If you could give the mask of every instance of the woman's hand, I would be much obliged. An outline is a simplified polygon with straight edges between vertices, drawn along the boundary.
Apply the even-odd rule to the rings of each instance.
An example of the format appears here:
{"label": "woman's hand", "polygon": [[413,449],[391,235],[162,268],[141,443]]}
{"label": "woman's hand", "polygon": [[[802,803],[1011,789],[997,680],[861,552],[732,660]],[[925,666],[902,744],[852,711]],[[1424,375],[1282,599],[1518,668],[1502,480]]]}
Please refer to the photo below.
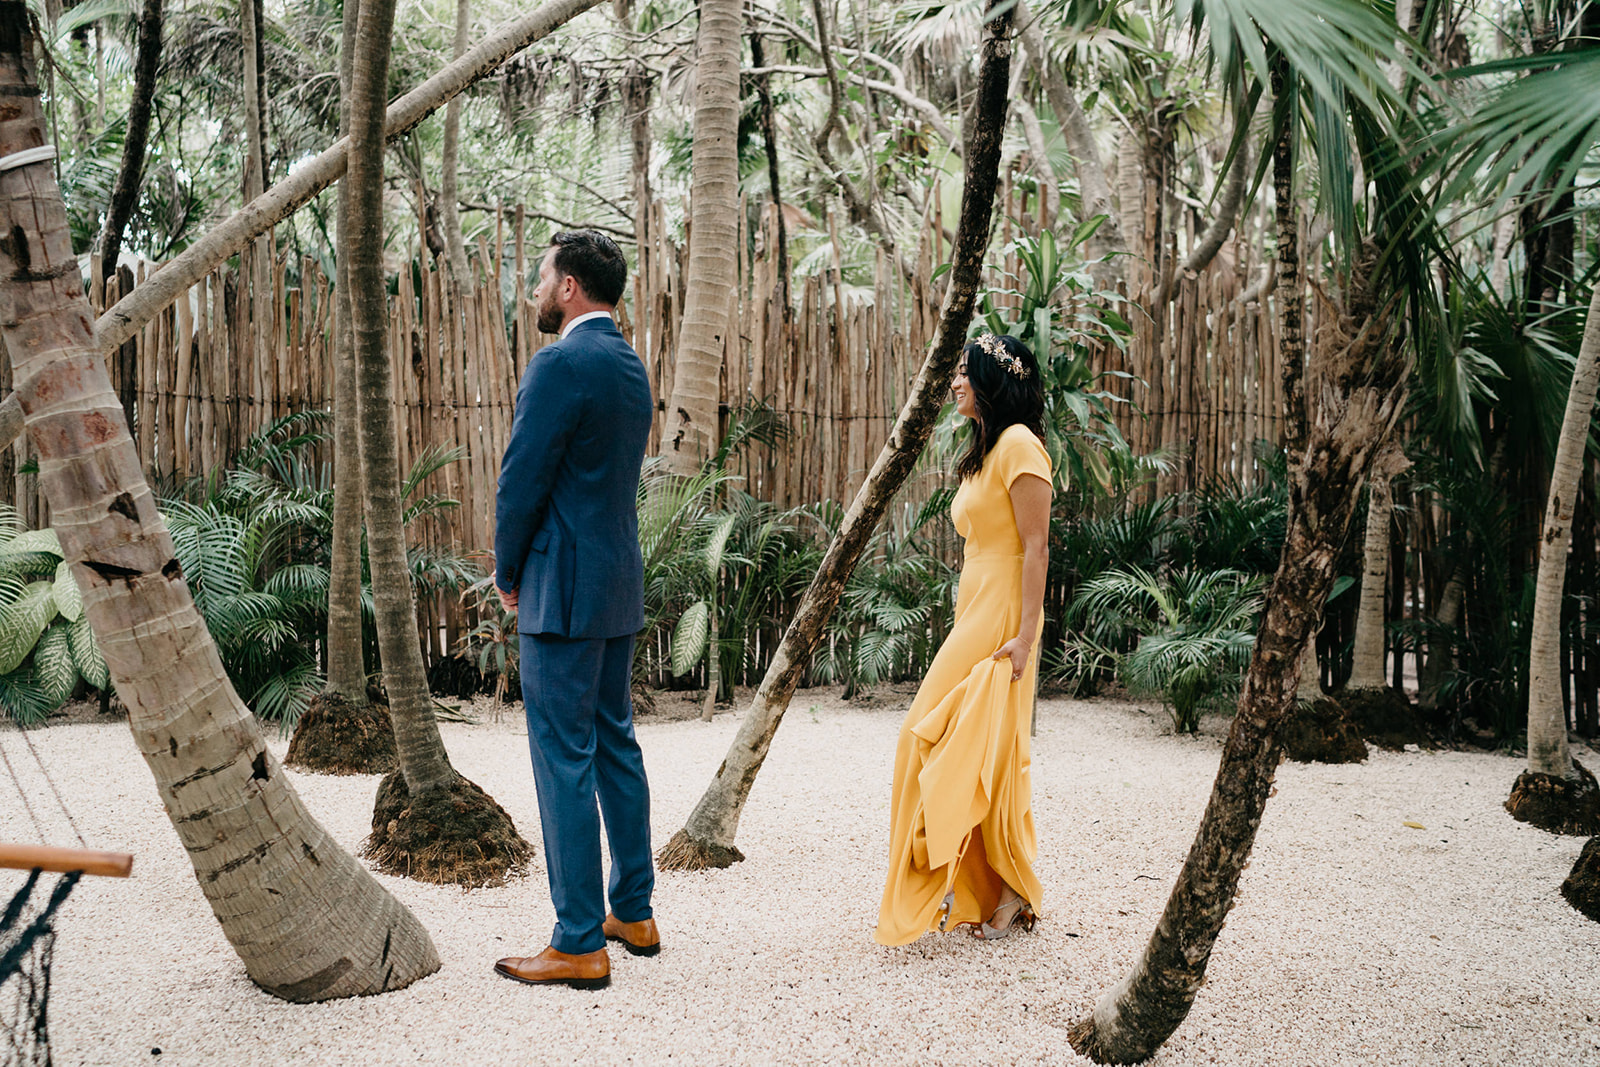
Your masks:
{"label": "woman's hand", "polygon": [[1013,682],[1020,680],[1026,668],[1032,644],[1019,635],[1006,643],[992,655],[992,659],[997,661],[1009,657],[1011,662],[1012,669],[1011,678]]}

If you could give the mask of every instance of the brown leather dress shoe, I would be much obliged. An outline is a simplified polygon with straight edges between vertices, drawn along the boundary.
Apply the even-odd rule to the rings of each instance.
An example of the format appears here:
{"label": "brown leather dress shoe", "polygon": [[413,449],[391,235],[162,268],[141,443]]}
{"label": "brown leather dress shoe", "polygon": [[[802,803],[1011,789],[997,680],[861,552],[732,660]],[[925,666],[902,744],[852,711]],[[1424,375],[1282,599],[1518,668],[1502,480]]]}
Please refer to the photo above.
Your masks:
{"label": "brown leather dress shoe", "polygon": [[512,957],[499,960],[494,966],[496,972],[511,979],[534,985],[562,984],[579,989],[598,989],[608,987],[610,980],[609,955],[604,947],[594,952],[576,955],[559,952],[552,945],[533,957]]}
{"label": "brown leather dress shoe", "polygon": [[639,922],[624,923],[608,912],[603,923],[603,933],[608,940],[620,942],[626,951],[633,955],[646,957],[658,954],[660,950],[660,939],[657,927],[653,918],[643,920]]}

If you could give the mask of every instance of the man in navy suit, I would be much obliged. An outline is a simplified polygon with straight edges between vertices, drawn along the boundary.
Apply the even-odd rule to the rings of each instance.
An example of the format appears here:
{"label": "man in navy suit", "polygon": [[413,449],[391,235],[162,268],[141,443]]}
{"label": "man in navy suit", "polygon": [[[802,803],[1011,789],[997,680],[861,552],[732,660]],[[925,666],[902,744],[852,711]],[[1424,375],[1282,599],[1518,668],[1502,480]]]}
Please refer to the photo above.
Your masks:
{"label": "man in navy suit", "polygon": [[[642,562],[637,533],[636,492],[654,409],[644,365],[613,324],[612,312],[624,292],[628,265],[614,241],[596,231],[558,232],[543,260],[534,297],[540,329],[561,337],[533,355],[519,388],[510,440],[502,462],[496,505],[496,585],[504,605],[518,613],[521,678],[552,900],[557,919],[550,945],[537,956],[499,960],[495,971],[520,982],[599,988],[609,984],[608,938],[636,955],[654,955],[660,948],[650,901],[655,879],[650,846],[648,785],[632,722],[630,687],[634,635],[643,627]],[[603,884],[600,839],[602,813],[612,860],[609,885]]]}

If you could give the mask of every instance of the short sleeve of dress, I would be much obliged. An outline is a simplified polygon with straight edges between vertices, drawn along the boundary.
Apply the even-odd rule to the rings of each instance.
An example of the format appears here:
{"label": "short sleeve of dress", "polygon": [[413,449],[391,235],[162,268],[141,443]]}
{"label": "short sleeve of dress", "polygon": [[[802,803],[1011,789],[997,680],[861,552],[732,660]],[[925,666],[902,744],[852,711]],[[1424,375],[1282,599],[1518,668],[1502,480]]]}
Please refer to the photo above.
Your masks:
{"label": "short sleeve of dress", "polygon": [[1048,455],[1041,441],[1028,428],[1014,424],[1003,432],[994,449],[997,471],[1008,491],[1018,476],[1028,474],[1035,475],[1047,483],[1051,483],[1051,467]]}

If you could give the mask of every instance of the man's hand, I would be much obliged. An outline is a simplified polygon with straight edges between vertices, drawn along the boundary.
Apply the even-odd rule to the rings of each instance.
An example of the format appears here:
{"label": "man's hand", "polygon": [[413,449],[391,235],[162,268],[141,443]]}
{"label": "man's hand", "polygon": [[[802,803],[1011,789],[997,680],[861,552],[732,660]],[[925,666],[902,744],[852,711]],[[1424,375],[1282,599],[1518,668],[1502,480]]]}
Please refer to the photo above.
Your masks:
{"label": "man's hand", "polygon": [[516,611],[518,603],[518,592],[514,590],[509,591],[496,585],[495,589],[502,603],[507,611]]}

